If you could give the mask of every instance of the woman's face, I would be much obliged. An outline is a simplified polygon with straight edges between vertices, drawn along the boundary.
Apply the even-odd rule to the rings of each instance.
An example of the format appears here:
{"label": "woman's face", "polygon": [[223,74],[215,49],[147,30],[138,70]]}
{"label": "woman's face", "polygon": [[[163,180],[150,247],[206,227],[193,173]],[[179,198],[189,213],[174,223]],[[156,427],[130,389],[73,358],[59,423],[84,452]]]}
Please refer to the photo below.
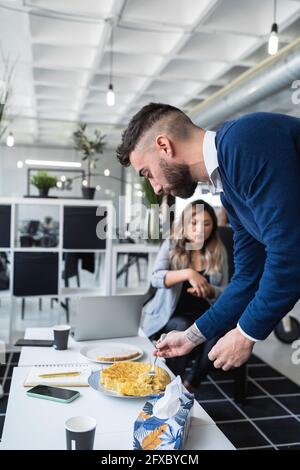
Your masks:
{"label": "woman's face", "polygon": [[203,213],[193,214],[189,222],[185,231],[185,235],[188,240],[195,243],[203,241],[204,242],[209,238],[212,232],[213,228],[213,222],[211,216],[205,209]]}

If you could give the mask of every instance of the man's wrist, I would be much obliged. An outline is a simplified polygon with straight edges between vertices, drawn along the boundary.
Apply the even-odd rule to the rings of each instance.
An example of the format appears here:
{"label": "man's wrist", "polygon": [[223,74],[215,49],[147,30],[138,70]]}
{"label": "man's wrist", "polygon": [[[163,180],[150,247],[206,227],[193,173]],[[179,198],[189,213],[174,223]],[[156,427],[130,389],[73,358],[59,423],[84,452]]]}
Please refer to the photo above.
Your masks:
{"label": "man's wrist", "polygon": [[256,343],[258,340],[252,337],[245,332],[238,323],[237,325],[237,329],[242,336],[246,339],[253,343]]}
{"label": "man's wrist", "polygon": [[196,346],[201,344],[206,341],[206,339],[204,335],[202,334],[198,328],[195,323],[192,325],[186,330],[185,331],[186,338]]}

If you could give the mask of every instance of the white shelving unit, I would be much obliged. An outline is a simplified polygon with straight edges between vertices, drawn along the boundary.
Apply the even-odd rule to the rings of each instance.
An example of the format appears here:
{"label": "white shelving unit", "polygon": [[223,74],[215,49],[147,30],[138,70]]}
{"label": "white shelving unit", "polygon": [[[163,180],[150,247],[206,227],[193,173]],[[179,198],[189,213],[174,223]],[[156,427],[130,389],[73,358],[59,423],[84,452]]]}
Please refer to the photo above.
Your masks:
{"label": "white shelving unit", "polygon": [[[10,281],[9,290],[0,293],[0,297],[10,297],[11,301],[10,330],[10,339],[13,330],[16,305],[16,297],[14,294],[14,283],[15,257],[16,253],[57,253],[58,257],[58,278],[57,295],[30,295],[30,297],[46,298],[53,297],[57,298],[59,302],[63,301],[67,298],[74,298],[83,296],[98,295],[111,295],[112,239],[113,208],[112,201],[72,199],[32,198],[0,198],[0,206],[11,206],[10,234],[10,246],[0,247],[0,251],[10,253],[10,263],[9,267],[10,275]],[[64,209],[68,207],[94,207],[96,212],[98,207],[104,208],[107,214],[106,223],[106,233],[105,248],[101,249],[93,248],[86,249],[80,248],[64,248]],[[34,213],[35,205],[40,214],[42,209],[49,206],[53,209],[56,208],[58,216],[58,246],[54,247],[20,247],[18,239],[18,215],[22,206],[30,206],[30,214]],[[101,253],[105,259],[101,264],[101,271],[99,274],[99,284],[91,288],[81,287],[66,287],[62,278],[63,264],[63,257],[65,253]]]}

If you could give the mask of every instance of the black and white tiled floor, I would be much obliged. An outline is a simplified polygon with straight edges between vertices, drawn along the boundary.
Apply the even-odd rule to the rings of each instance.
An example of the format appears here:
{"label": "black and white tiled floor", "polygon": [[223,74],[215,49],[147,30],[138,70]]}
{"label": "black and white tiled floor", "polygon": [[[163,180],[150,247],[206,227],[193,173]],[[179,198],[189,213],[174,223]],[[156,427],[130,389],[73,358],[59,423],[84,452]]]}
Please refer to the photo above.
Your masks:
{"label": "black and white tiled floor", "polygon": [[4,392],[4,396],[1,398],[0,396],[0,439],[1,439],[4,422],[8,399],[9,391],[10,387],[13,368],[18,365],[19,358],[20,354],[18,353],[6,353],[6,365],[0,365],[0,383]]}
{"label": "black and white tiled floor", "polygon": [[[247,400],[244,405],[236,404],[233,399],[233,382],[232,374],[217,370],[213,371],[201,385],[196,395],[199,402],[237,449],[241,450],[260,449],[278,450],[283,449],[300,449],[300,387],[255,356],[251,356],[248,366],[248,385]],[[17,365],[19,357],[19,353],[8,353],[6,366],[0,366],[0,382],[4,389],[4,397],[0,399],[0,438],[2,434],[13,367]]]}
{"label": "black and white tiled floor", "polygon": [[237,404],[233,401],[233,387],[234,383],[232,377],[223,371],[215,371],[208,376],[206,381],[202,383],[197,394],[198,401],[236,448],[243,450],[258,449],[300,449],[300,387],[255,356],[251,357],[248,366],[248,383],[247,400],[245,405]]}

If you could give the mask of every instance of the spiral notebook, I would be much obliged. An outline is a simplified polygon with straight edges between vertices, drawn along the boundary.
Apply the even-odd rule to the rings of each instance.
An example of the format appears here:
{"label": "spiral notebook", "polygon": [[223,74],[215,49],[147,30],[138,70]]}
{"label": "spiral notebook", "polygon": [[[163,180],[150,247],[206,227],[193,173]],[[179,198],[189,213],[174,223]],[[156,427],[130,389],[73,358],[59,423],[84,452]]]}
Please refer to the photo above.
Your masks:
{"label": "spiral notebook", "polygon": [[[32,387],[38,385],[47,385],[59,387],[64,386],[83,387],[88,386],[88,378],[92,372],[92,367],[88,364],[80,364],[52,364],[36,365],[31,368],[28,375],[25,380],[24,387]],[[42,377],[43,375],[54,374],[73,373],[73,372],[79,375],[73,375],[46,377]]]}

